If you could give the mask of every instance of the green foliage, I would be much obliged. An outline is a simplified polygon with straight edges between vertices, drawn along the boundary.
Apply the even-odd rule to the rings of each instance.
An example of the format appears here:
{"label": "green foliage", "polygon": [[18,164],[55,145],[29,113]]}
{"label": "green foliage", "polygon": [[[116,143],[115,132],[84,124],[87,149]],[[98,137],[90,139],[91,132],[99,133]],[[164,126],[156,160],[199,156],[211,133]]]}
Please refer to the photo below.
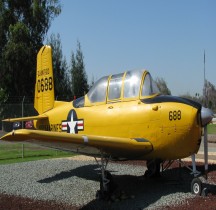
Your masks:
{"label": "green foliage", "polygon": [[72,96],[70,83],[71,83],[69,79],[69,73],[67,64],[66,59],[67,58],[63,57],[61,41],[60,36],[58,33],[57,36],[53,34],[51,34],[50,39],[47,40],[47,42],[52,48],[53,68],[54,73],[55,93],[56,99],[61,100],[59,99],[63,100],[67,99],[67,100],[71,99]]}
{"label": "green foliage", "polygon": [[24,0],[20,1],[0,0],[0,90],[4,92],[7,96],[32,96],[34,88],[35,81],[36,56],[38,51],[42,45],[44,39],[54,17],[60,14],[61,10],[61,7],[58,0]]}
{"label": "green foliage", "polygon": [[[7,102],[7,96],[5,90],[4,91],[1,87],[0,89],[0,105],[4,103],[5,103],[6,100]],[[1,110],[0,112],[1,114]]]}
{"label": "green foliage", "polygon": [[[54,17],[60,14],[61,10],[61,7],[58,0],[24,0],[20,1],[0,0],[0,119],[10,116],[14,118],[17,114],[17,109],[11,109],[10,102],[11,104],[10,98],[22,98],[25,96],[33,96],[35,80],[36,56],[38,51],[43,44],[43,41]],[[28,116],[29,111],[25,110],[25,116]],[[21,101],[16,101],[20,104],[21,104]]]}
{"label": "green foliage", "polygon": [[85,70],[84,59],[83,54],[81,50],[81,47],[80,42],[77,42],[77,47],[76,56],[72,51],[71,60],[71,68],[72,86],[72,92],[75,97],[78,98],[82,96],[87,93],[88,89],[89,89],[88,84],[87,76]]}
{"label": "green foliage", "polygon": [[27,95],[29,91],[29,85],[33,82],[33,78],[29,70],[29,66],[36,62],[28,55],[31,55],[30,35],[26,25],[20,22],[16,22],[18,23],[9,26],[8,41],[4,47],[4,51],[2,53],[2,57],[5,69],[1,69],[4,75],[4,80],[2,86],[5,92],[9,95]]}

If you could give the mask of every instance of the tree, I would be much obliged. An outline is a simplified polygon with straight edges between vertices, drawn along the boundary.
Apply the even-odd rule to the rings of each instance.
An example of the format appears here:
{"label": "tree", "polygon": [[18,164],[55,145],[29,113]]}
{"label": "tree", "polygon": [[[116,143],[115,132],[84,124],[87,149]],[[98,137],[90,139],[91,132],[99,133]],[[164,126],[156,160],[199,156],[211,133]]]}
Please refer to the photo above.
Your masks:
{"label": "tree", "polygon": [[81,50],[81,46],[79,40],[77,43],[77,47],[76,56],[72,51],[71,60],[71,68],[72,86],[72,91],[73,95],[77,98],[82,96],[86,93],[87,93],[89,86],[88,88],[88,83],[87,76],[85,71],[84,58],[83,54]]}
{"label": "tree", "polygon": [[166,95],[171,95],[171,92],[167,86],[167,85],[164,79],[162,78],[156,78],[156,80],[155,81],[161,93],[161,94]]}
{"label": "tree", "polygon": [[201,104],[202,102],[202,97],[198,94],[200,93],[195,93],[194,97],[193,95],[192,95],[188,92],[184,94],[182,94],[178,97],[180,97],[192,100],[197,102]]}
{"label": "tree", "polygon": [[54,17],[60,14],[61,10],[61,7],[58,0],[24,0],[20,1],[0,0],[0,89],[5,92],[4,97],[13,96],[24,96],[33,95],[35,80],[36,56],[38,51],[42,45],[44,39]]}
{"label": "tree", "polygon": [[203,102],[204,106],[205,106],[215,111],[216,111],[216,89],[214,85],[210,82],[207,80],[205,80],[204,89]]}
{"label": "tree", "polygon": [[53,33],[47,41],[48,44],[51,45],[52,49],[53,66],[54,76],[55,95],[57,99],[61,99],[63,100],[67,99],[71,99],[72,95],[71,87],[70,84],[68,68],[65,56],[63,59],[63,57],[62,48],[60,36],[58,33],[56,37]]}
{"label": "tree", "polygon": [[90,83],[89,84],[89,89],[93,87],[95,82],[94,75],[92,75],[92,78]]}

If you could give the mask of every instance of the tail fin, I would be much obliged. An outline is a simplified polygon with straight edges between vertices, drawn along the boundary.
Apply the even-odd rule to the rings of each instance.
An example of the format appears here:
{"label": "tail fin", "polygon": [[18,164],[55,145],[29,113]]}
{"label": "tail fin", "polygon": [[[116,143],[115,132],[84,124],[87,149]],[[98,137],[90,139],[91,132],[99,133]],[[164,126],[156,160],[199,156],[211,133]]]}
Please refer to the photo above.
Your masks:
{"label": "tail fin", "polygon": [[41,114],[53,108],[54,104],[54,81],[53,77],[52,56],[52,50],[50,46],[43,46],[40,50],[37,55],[37,65],[36,80],[35,89],[34,108],[39,112],[37,113]]}

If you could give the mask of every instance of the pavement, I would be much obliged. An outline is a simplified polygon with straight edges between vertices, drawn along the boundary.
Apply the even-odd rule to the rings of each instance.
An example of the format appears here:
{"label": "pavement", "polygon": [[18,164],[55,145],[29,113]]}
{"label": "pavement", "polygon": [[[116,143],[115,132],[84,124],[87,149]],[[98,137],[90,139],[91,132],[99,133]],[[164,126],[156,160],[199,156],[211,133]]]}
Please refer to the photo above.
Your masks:
{"label": "pavement", "polygon": [[[208,143],[208,161],[211,165],[211,163],[216,163],[216,141],[215,143],[209,142]],[[197,154],[196,155],[196,161],[198,162],[202,162],[203,164],[204,160],[204,145],[202,140],[200,147],[200,148]],[[191,158],[187,158],[190,159],[191,161]]]}

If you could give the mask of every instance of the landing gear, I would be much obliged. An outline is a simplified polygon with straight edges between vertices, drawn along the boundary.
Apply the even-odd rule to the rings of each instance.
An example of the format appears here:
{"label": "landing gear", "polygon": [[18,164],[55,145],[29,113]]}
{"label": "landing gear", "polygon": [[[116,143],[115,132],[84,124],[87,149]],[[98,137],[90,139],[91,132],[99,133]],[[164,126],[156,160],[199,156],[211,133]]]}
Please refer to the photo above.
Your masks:
{"label": "landing gear", "polygon": [[191,192],[196,195],[201,195],[202,191],[202,181],[198,178],[194,178],[191,183]]}
{"label": "landing gear", "polygon": [[96,161],[100,167],[101,171],[100,188],[101,189],[97,191],[96,195],[96,199],[99,199],[108,200],[116,188],[116,184],[114,183],[113,178],[110,172],[106,170],[107,164],[108,166],[109,158],[104,158],[102,153],[101,159],[101,163],[95,158]]}
{"label": "landing gear", "polygon": [[147,163],[147,170],[145,172],[144,177],[149,178],[154,178],[162,176],[160,174],[160,167],[161,161],[157,159],[153,159],[155,160],[148,160]]}
{"label": "landing gear", "polygon": [[102,199],[106,200],[107,198],[108,200],[114,190],[114,187],[115,185],[113,181],[113,178],[110,172],[106,171],[105,171],[104,175],[104,179],[103,180],[101,176],[100,183],[100,190],[98,190],[96,194],[96,198],[100,200]]}
{"label": "landing gear", "polygon": [[[195,195],[203,196],[207,196],[208,192],[208,190],[206,187],[207,180],[207,176],[202,176],[201,172],[197,170],[196,165],[195,158],[195,154],[191,155],[192,164],[192,168],[190,167],[181,160],[182,159],[169,161],[166,164],[166,160],[162,165],[162,171],[168,170],[170,166],[175,162],[179,164],[179,168],[181,168],[183,166],[188,169],[188,170],[192,172],[190,174],[194,177],[191,182],[191,193]],[[182,171],[180,170],[179,170],[179,173]],[[179,174],[179,177],[181,177],[180,174]]]}
{"label": "landing gear", "polygon": [[199,178],[194,178],[191,183],[191,190],[192,194],[202,196],[207,196],[208,192],[208,190],[205,186],[204,188],[204,185],[206,181],[207,180],[202,180],[200,176]]}
{"label": "landing gear", "polygon": [[208,189],[203,187],[205,182],[207,182],[208,176],[208,147],[207,130],[207,125],[205,125],[204,128],[204,161],[205,173],[203,177],[197,177],[201,174],[196,169],[195,155],[194,153],[191,157],[192,159],[193,173],[195,178],[192,180],[191,185],[191,192],[196,195],[197,195],[207,196],[208,192]]}

